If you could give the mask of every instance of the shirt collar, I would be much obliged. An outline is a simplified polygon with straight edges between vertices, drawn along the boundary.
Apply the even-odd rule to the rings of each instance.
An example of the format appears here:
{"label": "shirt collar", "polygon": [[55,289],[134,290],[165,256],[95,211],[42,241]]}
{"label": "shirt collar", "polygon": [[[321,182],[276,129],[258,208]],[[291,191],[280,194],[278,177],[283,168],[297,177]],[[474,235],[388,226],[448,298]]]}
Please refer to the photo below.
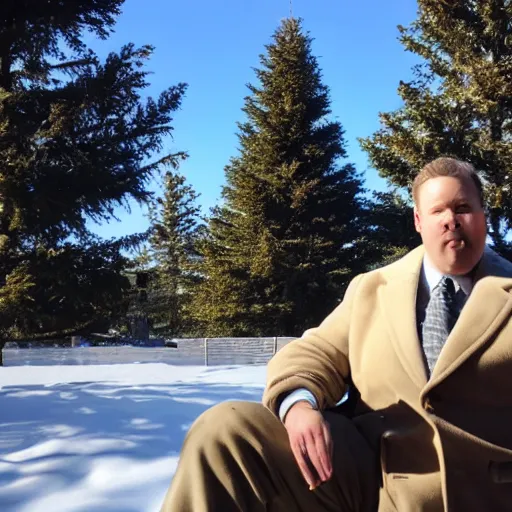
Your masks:
{"label": "shirt collar", "polygon": [[[444,275],[436,269],[429,259],[426,253],[423,260],[423,268],[426,281],[430,293],[437,286]],[[467,297],[471,293],[473,286],[473,279],[468,276],[460,276],[446,275],[454,281],[456,290],[460,287]]]}

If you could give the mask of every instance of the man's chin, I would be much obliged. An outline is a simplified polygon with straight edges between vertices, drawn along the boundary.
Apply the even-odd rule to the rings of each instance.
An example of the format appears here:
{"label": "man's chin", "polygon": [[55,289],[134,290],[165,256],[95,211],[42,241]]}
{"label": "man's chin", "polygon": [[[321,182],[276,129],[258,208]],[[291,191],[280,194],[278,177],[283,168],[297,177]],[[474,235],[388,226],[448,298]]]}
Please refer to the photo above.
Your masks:
{"label": "man's chin", "polygon": [[445,261],[447,269],[446,273],[453,275],[465,275],[471,272],[478,261],[479,260],[474,258],[472,253],[466,248],[458,247],[454,249],[448,248],[449,252]]}

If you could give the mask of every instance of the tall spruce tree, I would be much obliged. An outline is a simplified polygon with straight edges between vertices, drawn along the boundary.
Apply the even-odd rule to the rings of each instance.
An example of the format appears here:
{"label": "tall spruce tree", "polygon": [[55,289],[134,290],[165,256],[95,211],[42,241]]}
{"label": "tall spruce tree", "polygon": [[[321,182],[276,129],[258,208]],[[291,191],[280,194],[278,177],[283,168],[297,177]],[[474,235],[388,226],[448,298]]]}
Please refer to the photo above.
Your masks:
{"label": "tall spruce tree", "polygon": [[[175,162],[180,155],[160,155],[156,160],[153,155],[162,149],[163,138],[171,132],[172,113],[179,107],[186,85],[180,84],[163,92],[157,100],[140,98],[147,84],[147,72],[142,67],[153,51],[150,46],[135,48],[131,43],[101,62],[81,39],[85,32],[105,39],[110,33],[123,1],[83,0],[63,3],[59,0],[3,0],[0,21],[0,335],[11,336],[22,325],[30,325],[37,331],[45,330],[47,322],[26,322],[30,304],[56,315],[61,311],[60,328],[71,330],[83,321],[84,311],[69,315],[82,300],[80,294],[87,289],[87,311],[98,311],[119,293],[107,287],[121,287],[119,244],[100,243],[87,231],[86,220],[110,220],[116,205],[125,204],[130,197],[140,201],[148,200],[147,181],[161,165]],[[41,279],[40,265],[46,270],[53,268],[61,285],[54,288],[68,292],[50,296]],[[69,307],[53,308],[41,302],[52,300],[54,304],[68,302]],[[91,288],[81,285],[84,281],[95,282],[96,293],[90,293]],[[106,298],[100,308],[96,302],[101,296]],[[67,276],[74,282],[63,283]],[[112,279],[105,279],[107,269]],[[92,279],[103,274],[104,279]]]}
{"label": "tall spruce tree", "polygon": [[346,155],[343,126],[330,118],[329,89],[323,84],[317,60],[311,53],[311,37],[303,32],[300,19],[284,19],[260,59],[261,67],[255,71],[260,85],[248,85],[251,94],[245,100],[246,121],[238,124],[240,152],[225,169],[227,184],[223,190],[223,204],[215,209],[209,221],[209,234],[201,243],[203,281],[195,297],[193,310],[208,335],[299,335],[304,329],[320,322],[342,297],[345,286],[359,266],[357,240],[360,235],[359,220],[362,210],[361,199],[362,183],[353,166],[339,163]]}
{"label": "tall spruce tree", "polygon": [[163,196],[158,198],[150,212],[151,223],[148,249],[146,257],[149,275],[147,300],[145,308],[153,331],[170,336],[185,336],[193,329],[190,323],[189,308],[191,298],[197,279],[195,271],[197,259],[196,242],[201,230],[201,222],[200,209],[197,205],[197,195],[190,185],[187,185],[184,177],[174,172],[169,172],[165,175]]}
{"label": "tall spruce tree", "polygon": [[415,78],[409,82],[401,82],[398,91],[404,106],[393,112],[380,114],[382,128],[372,136],[362,141],[362,146],[368,153],[372,163],[382,176],[400,187],[410,187],[415,174],[427,162],[441,155],[455,156],[473,163],[486,183],[486,190],[489,203],[490,233],[496,248],[505,254],[510,253],[505,237],[512,224],[512,197],[510,188],[512,180],[512,2],[505,0],[418,0],[418,18],[409,28],[399,27],[402,43],[406,49],[422,58],[423,62],[414,68]]}

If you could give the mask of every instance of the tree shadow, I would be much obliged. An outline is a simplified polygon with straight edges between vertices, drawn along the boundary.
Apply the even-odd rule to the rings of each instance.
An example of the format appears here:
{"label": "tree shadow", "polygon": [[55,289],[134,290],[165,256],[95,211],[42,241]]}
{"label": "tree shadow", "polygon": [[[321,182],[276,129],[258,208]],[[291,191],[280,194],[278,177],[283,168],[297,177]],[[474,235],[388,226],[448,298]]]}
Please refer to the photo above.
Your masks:
{"label": "tree shadow", "polygon": [[0,391],[0,509],[4,512],[33,512],[44,510],[83,512],[115,511],[120,512],[157,510],[171,480],[185,435],[193,421],[209,407],[226,400],[261,400],[263,387],[183,383],[164,385],[126,385],[104,382],[82,382],[51,385],[5,386]]}

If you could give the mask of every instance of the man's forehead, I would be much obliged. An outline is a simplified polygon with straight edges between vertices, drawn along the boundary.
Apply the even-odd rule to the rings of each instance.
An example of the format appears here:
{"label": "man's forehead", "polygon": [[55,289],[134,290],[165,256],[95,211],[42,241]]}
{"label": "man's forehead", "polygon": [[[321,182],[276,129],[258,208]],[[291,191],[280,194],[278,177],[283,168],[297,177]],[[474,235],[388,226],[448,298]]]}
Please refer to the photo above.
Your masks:
{"label": "man's forehead", "polygon": [[476,186],[471,179],[463,176],[459,177],[445,176],[436,176],[427,180],[419,187],[415,203],[416,208],[421,204],[429,206],[433,204],[447,201],[454,202],[464,200],[479,199],[479,194]]}
{"label": "man's forehead", "polygon": [[462,177],[454,176],[441,176],[430,178],[423,183],[422,183],[418,190],[418,196],[422,195],[423,191],[427,190],[430,195],[437,193],[452,192],[453,194],[462,195],[472,194],[474,192],[478,193],[476,186],[470,178],[461,176]]}

